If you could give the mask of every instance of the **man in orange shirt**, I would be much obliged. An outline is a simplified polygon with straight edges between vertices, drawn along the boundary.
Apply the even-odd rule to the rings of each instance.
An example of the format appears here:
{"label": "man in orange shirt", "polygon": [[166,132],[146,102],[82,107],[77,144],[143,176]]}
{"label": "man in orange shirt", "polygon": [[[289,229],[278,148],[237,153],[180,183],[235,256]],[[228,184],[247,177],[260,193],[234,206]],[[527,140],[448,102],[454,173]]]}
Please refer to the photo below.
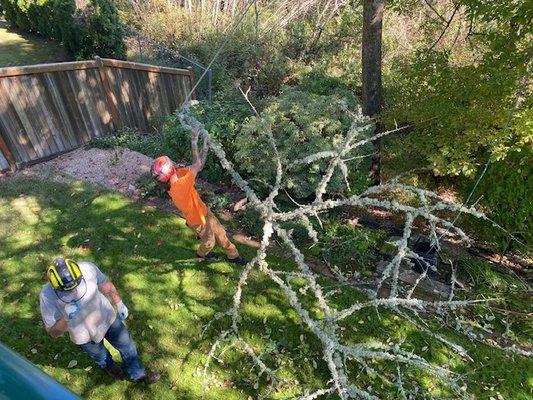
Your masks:
{"label": "man in orange shirt", "polygon": [[182,214],[188,226],[195,231],[200,240],[200,245],[197,252],[199,258],[206,261],[216,261],[217,255],[211,252],[217,242],[224,250],[230,262],[240,265],[244,265],[248,262],[240,256],[236,247],[228,238],[223,226],[205,204],[200,197],[195,188],[196,175],[202,170],[206,160],[209,146],[208,141],[204,139],[204,144],[200,154],[198,150],[198,132],[194,132],[191,136],[192,158],[192,165],[184,167],[178,167],[168,156],[162,156],[155,159],[152,168],[152,174],[155,180],[164,185],[175,206]]}

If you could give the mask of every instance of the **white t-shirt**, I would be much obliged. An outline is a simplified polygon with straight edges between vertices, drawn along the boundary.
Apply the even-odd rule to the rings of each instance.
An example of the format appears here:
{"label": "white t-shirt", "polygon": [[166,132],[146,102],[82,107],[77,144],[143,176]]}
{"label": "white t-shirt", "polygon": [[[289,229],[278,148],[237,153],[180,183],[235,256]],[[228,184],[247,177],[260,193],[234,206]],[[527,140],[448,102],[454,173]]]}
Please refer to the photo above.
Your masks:
{"label": "white t-shirt", "polygon": [[107,278],[92,262],[78,262],[83,278],[82,282],[74,289],[66,292],[56,291],[48,283],[43,286],[40,295],[40,310],[44,324],[48,329],[65,316],[68,320],[68,331],[72,342],[79,345],[87,343],[91,341],[96,342],[102,341],[107,331],[116,318],[116,312],[107,298],[99,291],[98,287],[106,282]]}

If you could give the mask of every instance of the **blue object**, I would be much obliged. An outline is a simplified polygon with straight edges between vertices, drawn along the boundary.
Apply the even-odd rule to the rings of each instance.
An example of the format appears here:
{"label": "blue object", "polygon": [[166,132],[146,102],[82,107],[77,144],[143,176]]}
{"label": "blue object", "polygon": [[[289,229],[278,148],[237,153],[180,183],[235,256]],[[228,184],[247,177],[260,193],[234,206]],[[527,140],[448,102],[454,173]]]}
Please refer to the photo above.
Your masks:
{"label": "blue object", "polygon": [[27,360],[0,343],[0,400],[42,400],[46,399],[61,400],[79,400],[80,398]]}
{"label": "blue object", "polygon": [[[132,380],[136,380],[145,376],[145,370],[138,355],[136,347],[131,338],[127,329],[118,317],[110,327],[105,335],[105,337],[112,346],[119,351],[121,356],[127,373]],[[99,367],[105,370],[111,369],[113,365],[113,360],[111,354],[104,345],[103,340],[99,343],[91,342],[79,346]]]}

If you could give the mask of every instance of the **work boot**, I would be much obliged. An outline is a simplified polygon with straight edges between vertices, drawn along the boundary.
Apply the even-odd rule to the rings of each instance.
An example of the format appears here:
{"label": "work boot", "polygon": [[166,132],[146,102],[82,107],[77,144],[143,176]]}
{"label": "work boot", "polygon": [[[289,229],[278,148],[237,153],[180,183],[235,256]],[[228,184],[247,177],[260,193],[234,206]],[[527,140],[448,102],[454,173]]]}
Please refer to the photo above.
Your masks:
{"label": "work boot", "polygon": [[239,256],[238,257],[230,259],[229,257],[227,261],[233,264],[240,265],[242,266],[247,264],[248,262],[249,261],[244,258]]}
{"label": "work boot", "polygon": [[126,378],[125,377],[123,370],[116,364],[113,364],[111,368],[105,370],[108,375],[114,379],[118,380],[122,380]]}
{"label": "work boot", "polygon": [[161,376],[159,373],[153,371],[149,371],[142,377],[138,379],[134,380],[134,382],[142,383],[147,385],[155,383],[160,380]]}
{"label": "work boot", "polygon": [[201,262],[213,262],[218,261],[219,258],[218,255],[212,252],[210,252],[204,256],[201,256],[197,254],[197,256]]}

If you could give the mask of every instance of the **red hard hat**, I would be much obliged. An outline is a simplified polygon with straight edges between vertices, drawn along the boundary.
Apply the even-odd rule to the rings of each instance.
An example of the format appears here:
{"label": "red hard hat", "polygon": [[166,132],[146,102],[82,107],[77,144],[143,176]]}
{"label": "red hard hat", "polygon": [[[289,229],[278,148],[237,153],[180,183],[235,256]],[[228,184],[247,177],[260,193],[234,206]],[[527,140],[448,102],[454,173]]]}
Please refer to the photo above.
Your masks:
{"label": "red hard hat", "polygon": [[174,164],[170,158],[166,156],[160,156],[154,160],[152,167],[152,174],[153,178],[162,183],[167,183],[175,172]]}

